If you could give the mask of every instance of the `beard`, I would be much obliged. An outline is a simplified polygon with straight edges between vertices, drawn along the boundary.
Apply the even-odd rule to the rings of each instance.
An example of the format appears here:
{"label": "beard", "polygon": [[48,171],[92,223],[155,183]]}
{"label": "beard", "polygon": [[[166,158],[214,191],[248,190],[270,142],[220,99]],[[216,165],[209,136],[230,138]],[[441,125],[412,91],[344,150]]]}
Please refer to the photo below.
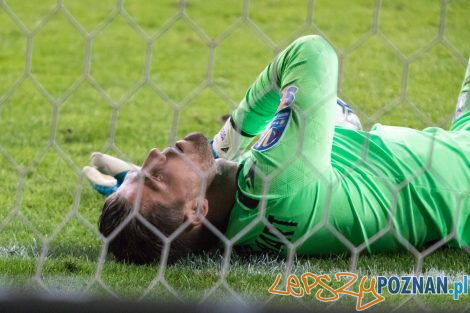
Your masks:
{"label": "beard", "polygon": [[191,142],[193,146],[196,160],[195,161],[201,166],[201,170],[206,171],[213,167],[215,161],[213,157],[211,148],[207,138],[203,134],[196,132],[192,132],[194,133],[190,133],[184,137],[184,140]]}

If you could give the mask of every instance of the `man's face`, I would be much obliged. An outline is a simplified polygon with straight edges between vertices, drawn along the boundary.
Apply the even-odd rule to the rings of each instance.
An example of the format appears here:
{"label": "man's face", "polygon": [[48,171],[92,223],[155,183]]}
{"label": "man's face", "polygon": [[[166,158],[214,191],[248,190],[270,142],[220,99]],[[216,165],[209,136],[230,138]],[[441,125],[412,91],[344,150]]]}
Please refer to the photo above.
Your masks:
{"label": "man's face", "polygon": [[[215,173],[214,160],[207,139],[201,133],[190,133],[181,140],[177,141],[174,147],[169,147],[160,152],[158,149],[152,148],[143,164],[141,171],[132,171],[128,173],[123,183],[117,192],[119,196],[125,197],[130,201],[135,201],[140,193],[141,195],[141,208],[174,207],[177,203],[181,205],[190,205],[200,197],[204,196],[205,191],[204,187],[209,185]],[[140,213],[145,213],[141,209]]]}

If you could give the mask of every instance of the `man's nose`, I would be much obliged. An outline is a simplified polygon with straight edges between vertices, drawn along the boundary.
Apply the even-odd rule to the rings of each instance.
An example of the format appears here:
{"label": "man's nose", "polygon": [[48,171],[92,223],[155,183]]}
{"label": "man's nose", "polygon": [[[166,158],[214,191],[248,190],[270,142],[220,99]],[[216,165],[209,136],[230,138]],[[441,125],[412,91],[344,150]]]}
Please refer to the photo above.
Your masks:
{"label": "man's nose", "polygon": [[163,164],[166,162],[166,156],[160,152],[157,148],[152,148],[154,149],[151,149],[142,167],[143,170],[145,170],[149,171],[154,168],[158,165]]}

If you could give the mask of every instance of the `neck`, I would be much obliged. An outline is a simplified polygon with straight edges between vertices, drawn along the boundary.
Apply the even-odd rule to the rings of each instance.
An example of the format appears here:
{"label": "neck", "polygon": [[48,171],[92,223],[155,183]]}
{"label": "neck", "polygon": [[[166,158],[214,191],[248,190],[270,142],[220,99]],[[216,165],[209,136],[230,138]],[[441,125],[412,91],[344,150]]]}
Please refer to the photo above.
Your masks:
{"label": "neck", "polygon": [[227,226],[231,210],[235,202],[235,196],[237,188],[236,175],[238,167],[237,163],[223,159],[216,159],[216,174],[209,187],[206,194],[209,204],[209,208],[207,216],[208,220],[223,233],[225,233]]}

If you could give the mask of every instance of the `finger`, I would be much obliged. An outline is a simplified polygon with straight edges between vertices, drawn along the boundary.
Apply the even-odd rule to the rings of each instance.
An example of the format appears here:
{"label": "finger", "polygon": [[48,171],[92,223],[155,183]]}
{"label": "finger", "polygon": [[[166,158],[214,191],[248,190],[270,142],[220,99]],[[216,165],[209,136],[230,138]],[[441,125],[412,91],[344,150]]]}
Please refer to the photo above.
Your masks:
{"label": "finger", "polygon": [[132,169],[139,169],[138,167],[130,163],[126,162],[122,160],[106,154],[98,152],[94,152],[91,156],[91,165],[97,168],[101,173],[112,176],[115,176],[121,173],[126,172]]}
{"label": "finger", "polygon": [[84,166],[83,171],[86,178],[87,178],[94,189],[101,194],[105,195],[109,195],[116,191],[118,187],[117,180],[113,177],[102,173],[95,168],[88,166]]}

